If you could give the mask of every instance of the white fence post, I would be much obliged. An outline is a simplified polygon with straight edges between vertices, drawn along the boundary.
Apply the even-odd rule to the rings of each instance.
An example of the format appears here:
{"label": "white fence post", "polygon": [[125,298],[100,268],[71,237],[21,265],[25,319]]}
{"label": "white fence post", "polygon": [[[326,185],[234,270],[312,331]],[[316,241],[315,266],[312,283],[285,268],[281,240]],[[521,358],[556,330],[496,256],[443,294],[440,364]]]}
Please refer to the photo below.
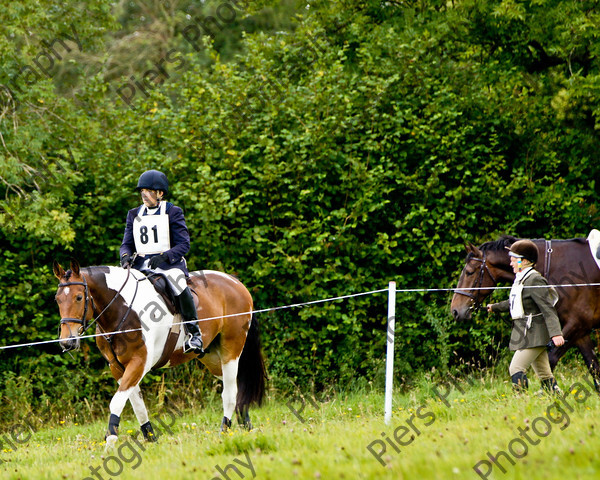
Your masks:
{"label": "white fence post", "polygon": [[396,282],[390,281],[388,288],[388,322],[386,335],[387,339],[386,368],[385,400],[384,417],[385,424],[389,424],[391,419],[392,411],[393,376],[394,348],[395,320],[396,288]]}

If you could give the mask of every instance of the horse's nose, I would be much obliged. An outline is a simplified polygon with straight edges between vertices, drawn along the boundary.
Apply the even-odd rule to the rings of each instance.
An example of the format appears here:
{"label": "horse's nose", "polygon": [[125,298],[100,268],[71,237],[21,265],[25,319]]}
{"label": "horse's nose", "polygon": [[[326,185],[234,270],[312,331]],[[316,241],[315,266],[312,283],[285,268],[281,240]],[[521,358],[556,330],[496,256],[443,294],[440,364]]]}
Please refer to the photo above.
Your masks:
{"label": "horse's nose", "polygon": [[61,347],[64,353],[65,352],[70,351],[74,349],[77,349],[79,345],[79,339],[71,336],[65,339],[63,339],[59,342]]}
{"label": "horse's nose", "polygon": [[471,313],[471,308],[456,307],[452,308],[451,312],[453,317],[455,321],[461,321],[470,319]]}

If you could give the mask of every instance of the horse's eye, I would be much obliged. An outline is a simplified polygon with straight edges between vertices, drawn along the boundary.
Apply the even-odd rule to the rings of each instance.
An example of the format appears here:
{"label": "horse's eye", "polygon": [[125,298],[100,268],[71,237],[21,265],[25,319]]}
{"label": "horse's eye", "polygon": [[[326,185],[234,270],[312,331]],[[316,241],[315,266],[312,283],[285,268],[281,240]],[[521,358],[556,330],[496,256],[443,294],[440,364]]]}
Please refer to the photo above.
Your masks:
{"label": "horse's eye", "polygon": [[83,297],[84,296],[80,294],[78,295],[77,295],[76,299],[78,302],[82,301]]}
{"label": "horse's eye", "polygon": [[468,276],[470,276],[474,274],[476,272],[474,271],[465,270],[465,274]]}

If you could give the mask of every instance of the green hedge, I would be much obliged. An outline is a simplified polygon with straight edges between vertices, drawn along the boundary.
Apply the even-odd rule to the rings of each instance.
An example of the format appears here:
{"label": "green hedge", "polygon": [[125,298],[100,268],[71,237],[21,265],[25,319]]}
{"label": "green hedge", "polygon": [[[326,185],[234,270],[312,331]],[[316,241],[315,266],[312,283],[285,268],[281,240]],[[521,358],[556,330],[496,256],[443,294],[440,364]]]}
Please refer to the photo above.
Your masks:
{"label": "green hedge", "polygon": [[[284,30],[254,28],[238,38],[235,52],[219,57],[226,42],[208,43],[201,56],[189,50],[176,27],[169,43],[185,60],[186,68],[128,108],[115,95],[115,82],[96,74],[79,80],[77,101],[56,94],[49,79],[34,86],[13,117],[19,127],[3,118],[2,177],[29,193],[19,200],[15,188],[3,187],[1,200],[0,313],[4,345],[53,337],[59,316],[53,297],[56,286],[49,266],[55,257],[64,262],[72,255],[85,264],[116,264],[127,210],[140,202],[133,191],[138,175],[147,168],[163,169],[172,183],[172,201],[184,208],[193,243],[187,262],[192,269],[210,268],[234,273],[250,288],[258,309],[386,288],[391,279],[401,288],[454,286],[462,267],[464,242],[482,243],[506,232],[523,237],[571,237],[584,234],[599,223],[596,205],[598,77],[596,13],[583,2],[455,2],[453,9],[445,2],[316,2],[283,20]],[[383,382],[387,298],[384,293],[258,315],[268,367],[275,387],[284,389],[293,384],[322,386],[360,381]],[[477,315],[471,323],[455,325],[449,315],[450,293],[398,294],[396,375],[405,380],[419,370],[451,368],[467,361],[493,362],[508,330],[500,321]],[[94,347],[72,358],[56,355],[52,347],[5,350],[0,355],[6,398],[29,391],[28,398],[107,398],[114,388]],[[165,375],[168,382],[186,388],[176,370]],[[24,163],[43,174],[36,179],[23,173]],[[261,2],[287,13],[291,3]],[[247,23],[265,13],[248,11]],[[70,389],[57,379],[71,377]]]}

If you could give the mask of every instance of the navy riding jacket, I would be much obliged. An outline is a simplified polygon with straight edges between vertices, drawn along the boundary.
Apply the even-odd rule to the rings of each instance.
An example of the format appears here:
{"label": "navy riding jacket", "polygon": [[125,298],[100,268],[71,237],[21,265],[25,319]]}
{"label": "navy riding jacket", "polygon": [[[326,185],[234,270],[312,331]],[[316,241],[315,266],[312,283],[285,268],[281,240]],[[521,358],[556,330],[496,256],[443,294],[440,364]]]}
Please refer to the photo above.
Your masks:
{"label": "navy riding jacket", "polygon": [[[169,223],[170,249],[165,252],[169,260],[158,265],[158,267],[166,270],[174,268],[178,268],[188,275],[187,267],[184,256],[190,250],[190,239],[188,230],[185,221],[182,209],[169,202],[161,202],[159,208],[166,208],[166,212],[169,218]],[[123,240],[120,249],[120,258],[125,254],[132,255],[136,250],[133,232],[134,221],[141,207],[136,207],[128,212]],[[154,254],[143,257],[137,256],[132,266],[137,269],[141,269],[145,259],[153,257],[158,254]],[[142,209],[143,216],[147,214],[145,205]]]}

